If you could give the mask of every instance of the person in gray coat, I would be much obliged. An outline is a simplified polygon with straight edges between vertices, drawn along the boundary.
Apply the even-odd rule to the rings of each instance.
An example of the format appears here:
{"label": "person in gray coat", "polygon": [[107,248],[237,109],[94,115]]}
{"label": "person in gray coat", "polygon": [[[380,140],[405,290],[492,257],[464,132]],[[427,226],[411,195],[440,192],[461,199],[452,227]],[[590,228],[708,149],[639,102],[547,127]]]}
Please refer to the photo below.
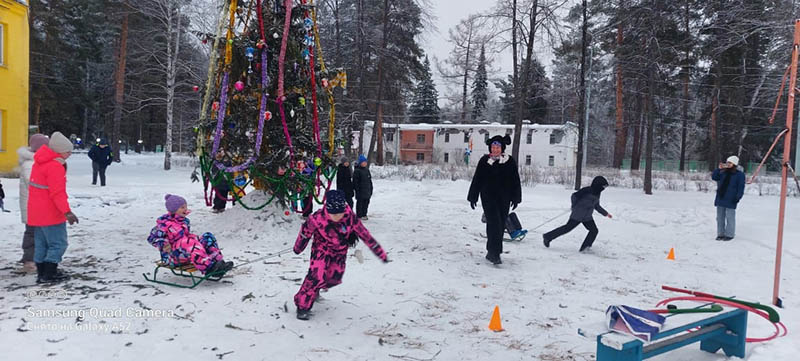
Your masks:
{"label": "person in gray coat", "polygon": [[599,232],[592,216],[593,212],[596,211],[609,218],[613,216],[600,206],[600,197],[601,193],[608,185],[607,181],[603,176],[598,176],[593,179],[591,186],[582,188],[571,196],[572,211],[568,223],[543,235],[543,240],[545,247],[549,247],[551,241],[571,231],[581,223],[589,232],[579,250],[581,252],[591,247]]}
{"label": "person in gray coat", "polygon": [[48,144],[49,139],[46,135],[38,134],[33,134],[29,140],[29,146],[23,146],[17,150],[19,166],[18,168],[20,176],[19,187],[19,204],[21,217],[21,221],[25,224],[25,229],[22,243],[23,255],[21,260],[24,272],[36,272],[36,266],[33,260],[35,247],[34,236],[34,227],[28,225],[27,202],[28,204],[28,192],[30,181],[30,177],[34,162],[34,153],[42,146]]}

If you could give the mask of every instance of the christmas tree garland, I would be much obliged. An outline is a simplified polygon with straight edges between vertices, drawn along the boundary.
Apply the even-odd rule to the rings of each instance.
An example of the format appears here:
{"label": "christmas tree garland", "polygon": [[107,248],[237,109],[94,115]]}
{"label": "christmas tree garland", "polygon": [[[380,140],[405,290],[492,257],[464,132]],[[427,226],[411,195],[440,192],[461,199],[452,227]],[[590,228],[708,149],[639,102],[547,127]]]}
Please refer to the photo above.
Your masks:
{"label": "christmas tree garland", "polygon": [[[258,24],[258,48],[262,49],[260,63],[261,76],[258,126],[253,153],[248,157],[240,153],[233,158],[237,161],[245,160],[236,166],[227,166],[218,158],[226,115],[231,114],[233,120],[238,119],[228,105],[233,62],[236,15],[238,10],[238,0],[230,0],[229,18],[224,51],[225,55],[221,65],[222,79],[215,77],[220,85],[219,102],[212,107],[217,116],[211,154],[206,153],[204,142],[200,140],[200,166],[203,176],[207,205],[216,197],[235,202],[250,210],[260,210],[276,199],[289,203],[292,210],[299,211],[294,204],[311,196],[318,204],[324,202],[323,191],[330,189],[337,168],[330,166],[322,167],[323,156],[317,105],[317,86],[314,57],[318,54],[321,74],[327,73],[322,55],[313,0],[302,0],[304,36],[303,43],[307,48],[302,51],[302,56],[309,64],[312,116],[312,141],[316,155],[309,164],[310,174],[295,168],[295,150],[290,133],[285,106],[287,99],[285,81],[287,49],[292,20],[293,0],[284,0],[285,14],[278,63],[277,95],[274,103],[278,108],[290,166],[286,169],[279,167],[276,176],[268,176],[259,168],[274,163],[268,159],[263,163],[258,162],[261,154],[265,122],[271,119],[271,113],[267,110],[269,82],[268,61],[262,1],[255,1]],[[322,86],[327,92],[330,109],[328,158],[332,158],[334,151],[335,104],[332,89],[337,85],[346,88],[346,74],[340,71],[333,83],[322,78]],[[247,205],[242,200],[243,193],[236,192],[252,184],[270,194],[269,198],[261,205]],[[233,197],[229,199],[220,194],[214,194],[215,189],[209,190],[209,185],[216,186],[227,183],[233,191]],[[299,106],[305,106],[305,99],[300,94],[302,87],[295,86],[292,91]],[[240,108],[232,108],[240,113],[247,100],[247,94],[234,96]],[[248,46],[246,53],[251,62],[247,72],[252,73],[252,56],[255,50]],[[251,1],[246,18],[242,20],[247,29],[253,5]],[[245,88],[244,81],[236,81],[236,91],[243,92]],[[249,84],[251,77],[243,73],[241,78]],[[275,13],[279,11],[279,0],[275,1]],[[250,138],[252,133],[248,130],[245,134]],[[200,131],[198,137],[202,139],[204,132]],[[234,128],[236,124],[231,122],[230,127]],[[249,33],[245,29],[245,40]],[[294,120],[294,109],[291,114]]]}

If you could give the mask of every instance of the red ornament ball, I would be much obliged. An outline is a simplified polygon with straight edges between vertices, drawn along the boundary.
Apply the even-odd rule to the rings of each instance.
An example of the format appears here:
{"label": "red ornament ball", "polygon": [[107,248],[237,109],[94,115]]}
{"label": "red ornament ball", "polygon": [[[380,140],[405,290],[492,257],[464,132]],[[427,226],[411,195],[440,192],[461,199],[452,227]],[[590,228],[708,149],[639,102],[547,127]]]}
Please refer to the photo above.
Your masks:
{"label": "red ornament ball", "polygon": [[285,211],[285,215],[288,216],[290,215],[290,212],[289,211]]}
{"label": "red ornament ball", "polygon": [[193,86],[193,90],[194,92],[198,92],[199,90],[199,86]]}

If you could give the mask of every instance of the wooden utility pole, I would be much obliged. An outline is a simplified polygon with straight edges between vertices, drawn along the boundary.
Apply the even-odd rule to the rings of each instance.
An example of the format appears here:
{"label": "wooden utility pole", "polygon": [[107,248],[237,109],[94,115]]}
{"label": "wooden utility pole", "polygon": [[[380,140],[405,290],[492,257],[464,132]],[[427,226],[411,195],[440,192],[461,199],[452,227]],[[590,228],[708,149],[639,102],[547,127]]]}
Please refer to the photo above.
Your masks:
{"label": "wooden utility pole", "polygon": [[779,219],[777,237],[776,255],[773,297],[773,304],[780,306],[779,292],[782,249],[785,214],[787,191],[787,185],[788,169],[790,161],[792,130],[797,79],[798,57],[798,48],[800,45],[800,20],[796,20],[795,24],[791,63],[790,74],[789,92],[787,104],[786,127],[787,131],[784,137],[784,152],[782,164],[781,191],[779,213]]}
{"label": "wooden utility pole", "polygon": [[[383,27],[383,34],[382,38],[381,51],[379,55],[378,74],[377,114],[377,120],[373,129],[373,133],[376,138],[377,145],[376,156],[376,163],[383,166],[384,160],[383,137],[382,127],[383,129],[383,99],[382,99],[384,83],[383,82],[385,74],[385,55],[388,45],[389,19],[389,0],[384,0]],[[397,141],[400,141],[398,137]]]}
{"label": "wooden utility pole", "polygon": [[[623,89],[623,74],[621,60],[622,62],[623,30],[623,22],[620,15],[619,17],[617,28],[615,53],[616,63],[615,69],[616,71],[616,112],[615,135],[615,144],[613,162],[613,168],[621,168],[627,144],[627,128],[625,127],[624,116]],[[624,4],[620,0],[618,13],[624,9]]]}

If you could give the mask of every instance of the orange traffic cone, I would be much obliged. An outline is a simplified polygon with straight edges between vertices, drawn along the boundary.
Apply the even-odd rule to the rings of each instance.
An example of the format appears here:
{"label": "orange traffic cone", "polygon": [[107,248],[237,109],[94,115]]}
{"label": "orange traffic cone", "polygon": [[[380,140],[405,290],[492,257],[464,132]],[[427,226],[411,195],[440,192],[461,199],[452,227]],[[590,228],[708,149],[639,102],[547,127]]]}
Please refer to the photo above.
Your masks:
{"label": "orange traffic cone", "polygon": [[489,326],[489,329],[496,332],[504,331],[501,324],[500,314],[499,310],[499,306],[496,306],[493,313]]}
{"label": "orange traffic cone", "polygon": [[675,255],[674,248],[671,248],[667,257],[668,260],[675,260]]}

